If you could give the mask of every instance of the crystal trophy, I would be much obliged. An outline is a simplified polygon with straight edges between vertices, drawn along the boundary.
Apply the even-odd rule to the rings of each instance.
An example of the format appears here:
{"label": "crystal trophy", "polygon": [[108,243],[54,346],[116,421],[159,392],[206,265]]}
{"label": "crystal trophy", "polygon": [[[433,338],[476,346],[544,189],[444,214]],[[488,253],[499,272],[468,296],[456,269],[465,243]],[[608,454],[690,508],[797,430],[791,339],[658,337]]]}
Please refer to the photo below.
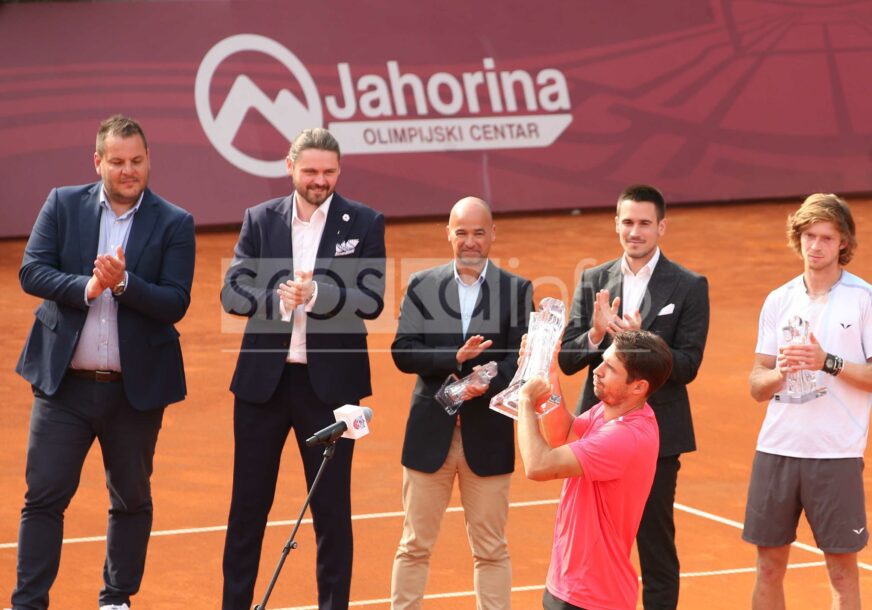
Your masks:
{"label": "crystal trophy", "polygon": [[[786,390],[774,394],[774,400],[785,403],[801,404],[819,397],[826,393],[826,388],[817,384],[817,371],[802,370],[788,373],[786,383]],[[784,345],[803,345],[809,343],[810,327],[809,322],[798,316],[793,316],[788,320],[788,324],[782,329]]]}
{"label": "crystal trophy", "polygon": [[538,418],[541,419],[560,406],[562,401],[560,395],[556,394],[552,394],[547,401],[537,406],[535,410]]}
{"label": "crystal trophy", "polygon": [[552,358],[556,347],[561,338],[565,325],[565,304],[560,300],[548,297],[540,301],[540,309],[530,315],[526,345],[526,353],[514,377],[506,389],[491,398],[490,408],[507,416],[517,420],[520,389],[527,380],[540,375],[547,377],[550,371]]}
{"label": "crystal trophy", "polygon": [[464,401],[466,389],[471,384],[488,384],[499,373],[496,361],[490,361],[460,380],[455,373],[449,376],[434,396],[437,401],[449,415],[453,415],[457,412]]}

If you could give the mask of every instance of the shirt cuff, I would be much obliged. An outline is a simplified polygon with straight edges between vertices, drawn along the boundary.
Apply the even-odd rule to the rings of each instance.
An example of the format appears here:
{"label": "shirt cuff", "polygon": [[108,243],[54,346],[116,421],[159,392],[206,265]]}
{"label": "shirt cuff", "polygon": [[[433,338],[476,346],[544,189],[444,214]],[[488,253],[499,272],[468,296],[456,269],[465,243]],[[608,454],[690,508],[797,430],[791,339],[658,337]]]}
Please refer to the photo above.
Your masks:
{"label": "shirt cuff", "polygon": [[597,350],[602,343],[604,339],[604,336],[599,342],[595,343],[594,344],[590,338],[590,334],[588,332],[587,337],[587,341],[590,351],[594,351]]}
{"label": "shirt cuff", "polygon": [[292,315],[292,310],[288,311],[285,306],[284,301],[279,298],[279,303],[281,318],[282,322],[290,322]]}
{"label": "shirt cuff", "polygon": [[313,281],[313,291],[312,295],[304,307],[304,312],[311,312],[314,307],[317,298],[318,292],[318,286],[317,282]]}

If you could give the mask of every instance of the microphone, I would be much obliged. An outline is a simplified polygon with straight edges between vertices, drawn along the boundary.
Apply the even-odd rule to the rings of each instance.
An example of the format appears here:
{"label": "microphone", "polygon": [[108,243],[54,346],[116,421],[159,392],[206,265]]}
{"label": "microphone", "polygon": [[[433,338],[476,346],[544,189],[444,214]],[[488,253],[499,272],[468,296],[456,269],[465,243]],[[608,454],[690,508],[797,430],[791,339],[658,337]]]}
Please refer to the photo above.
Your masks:
{"label": "microphone", "polygon": [[372,420],[373,412],[370,408],[353,405],[345,405],[333,411],[337,422],[320,430],[306,440],[306,445],[310,447],[320,444],[331,444],[341,437],[356,439],[369,434],[368,422]]}

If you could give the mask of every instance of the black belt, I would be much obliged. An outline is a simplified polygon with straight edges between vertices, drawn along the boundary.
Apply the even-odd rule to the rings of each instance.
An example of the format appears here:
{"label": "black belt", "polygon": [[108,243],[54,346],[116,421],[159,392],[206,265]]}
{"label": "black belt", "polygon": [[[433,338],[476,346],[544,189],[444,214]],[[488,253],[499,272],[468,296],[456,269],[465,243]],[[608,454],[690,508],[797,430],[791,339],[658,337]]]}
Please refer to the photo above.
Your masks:
{"label": "black belt", "polygon": [[73,369],[71,368],[67,370],[71,375],[82,378],[102,383],[114,382],[122,379],[122,373],[117,371],[91,370]]}

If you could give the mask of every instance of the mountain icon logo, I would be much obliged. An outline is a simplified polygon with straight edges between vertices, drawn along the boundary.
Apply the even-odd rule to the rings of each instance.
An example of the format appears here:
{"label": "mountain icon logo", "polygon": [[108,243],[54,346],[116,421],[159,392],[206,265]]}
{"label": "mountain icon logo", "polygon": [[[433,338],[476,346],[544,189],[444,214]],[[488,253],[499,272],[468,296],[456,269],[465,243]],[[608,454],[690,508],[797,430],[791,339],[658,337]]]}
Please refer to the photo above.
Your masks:
{"label": "mountain icon logo", "polygon": [[[278,159],[258,159],[238,149],[233,143],[249,111],[255,110],[290,143],[303,129],[322,126],[323,116],[320,97],[315,83],[305,65],[288,49],[272,39],[257,34],[238,34],[221,40],[206,53],[197,72],[195,83],[195,106],[203,130],[214,147],[226,160],[241,170],[260,177],[277,178],[287,176],[284,154]],[[286,89],[281,89],[274,99],[263,92],[251,77],[245,74],[237,75],[218,111],[212,108],[210,96],[212,80],[218,67],[230,57],[240,52],[258,52],[273,58],[287,68],[302,90],[304,101]]]}

